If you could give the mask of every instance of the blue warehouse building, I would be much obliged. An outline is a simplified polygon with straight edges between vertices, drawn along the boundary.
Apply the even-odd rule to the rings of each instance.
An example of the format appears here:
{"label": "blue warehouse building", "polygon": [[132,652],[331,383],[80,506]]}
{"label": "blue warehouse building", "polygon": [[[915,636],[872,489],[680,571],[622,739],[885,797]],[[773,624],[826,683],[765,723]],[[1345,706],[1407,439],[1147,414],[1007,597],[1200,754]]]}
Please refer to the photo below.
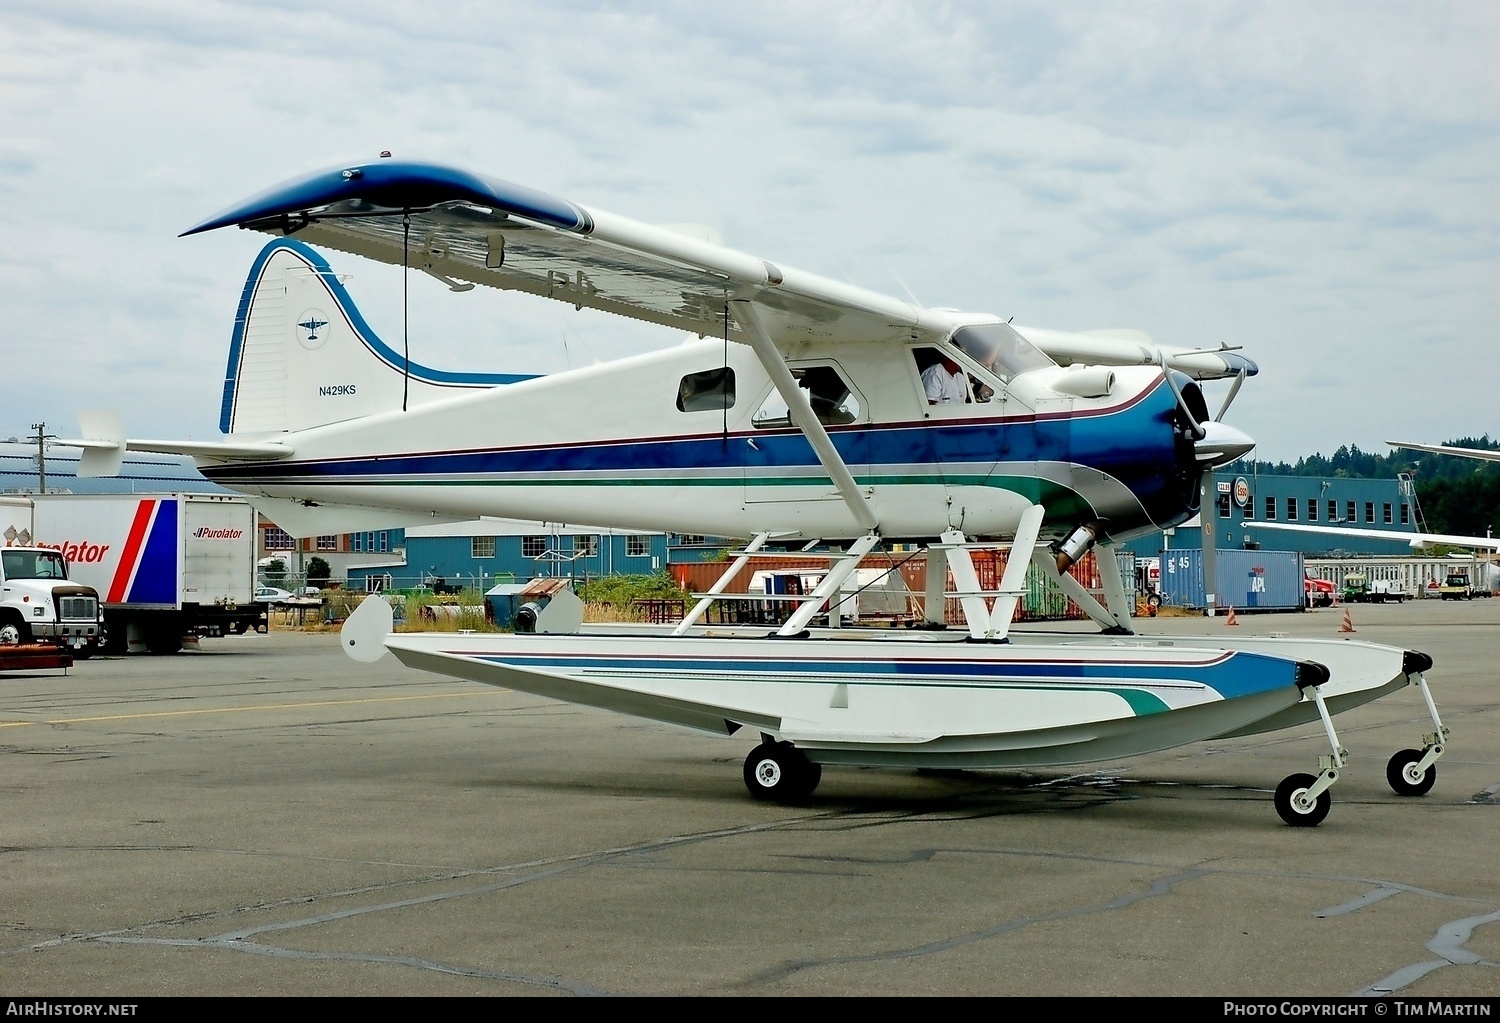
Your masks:
{"label": "blue warehouse building", "polygon": [[[1422,529],[1420,511],[1409,478],[1379,480],[1347,478],[1242,474],[1231,472],[1214,472],[1210,495],[1198,517],[1175,529],[1138,538],[1123,545],[1123,549],[1141,556],[1155,556],[1163,549],[1203,547],[1201,520],[1207,515],[1213,523],[1216,549],[1257,549],[1298,552],[1308,556],[1399,555],[1411,553],[1410,535]],[[1334,526],[1390,532],[1390,539],[1258,528],[1261,523],[1327,527]]]}
{"label": "blue warehouse building", "polygon": [[471,521],[350,535],[350,543],[366,552],[365,564],[348,568],[347,585],[356,590],[386,590],[439,585],[486,590],[497,582],[566,577],[581,581],[611,575],[641,575],[663,571],[670,560],[709,560],[731,542],[715,538],[599,529],[591,527],[485,518]]}

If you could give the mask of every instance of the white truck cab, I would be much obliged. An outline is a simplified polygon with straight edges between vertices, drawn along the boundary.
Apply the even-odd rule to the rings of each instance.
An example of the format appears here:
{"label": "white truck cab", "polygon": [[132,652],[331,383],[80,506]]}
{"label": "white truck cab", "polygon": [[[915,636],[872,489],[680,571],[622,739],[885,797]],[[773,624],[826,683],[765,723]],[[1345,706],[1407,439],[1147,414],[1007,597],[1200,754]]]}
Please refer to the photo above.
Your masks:
{"label": "white truck cab", "polygon": [[86,658],[100,648],[104,630],[100,600],[96,589],[69,581],[65,558],[55,549],[26,546],[0,546],[0,644],[54,643],[72,649],[76,658]]}

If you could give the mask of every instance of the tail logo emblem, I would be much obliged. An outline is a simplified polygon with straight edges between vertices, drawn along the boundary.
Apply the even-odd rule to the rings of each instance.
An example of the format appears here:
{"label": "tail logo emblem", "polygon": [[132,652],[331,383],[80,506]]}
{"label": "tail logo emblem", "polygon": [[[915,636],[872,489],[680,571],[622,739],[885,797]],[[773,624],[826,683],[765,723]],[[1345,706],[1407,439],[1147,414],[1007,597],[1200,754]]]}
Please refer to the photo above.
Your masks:
{"label": "tail logo emblem", "polygon": [[320,333],[329,323],[320,310],[310,309],[302,314],[298,321],[297,326],[302,330],[301,339],[304,346],[310,349],[318,348],[326,338],[326,334]]}

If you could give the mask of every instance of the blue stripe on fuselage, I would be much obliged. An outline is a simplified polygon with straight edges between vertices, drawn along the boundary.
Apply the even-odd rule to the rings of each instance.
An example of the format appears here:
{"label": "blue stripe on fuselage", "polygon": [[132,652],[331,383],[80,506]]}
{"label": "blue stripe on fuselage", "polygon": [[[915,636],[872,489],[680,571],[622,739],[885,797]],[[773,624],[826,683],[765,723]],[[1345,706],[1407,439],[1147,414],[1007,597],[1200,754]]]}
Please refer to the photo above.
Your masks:
{"label": "blue stripe on fuselage", "polygon": [[[1177,402],[1163,380],[1138,399],[1116,410],[1071,415],[838,427],[828,432],[856,478],[877,466],[914,466],[923,475],[943,479],[948,472],[970,483],[977,469],[1003,477],[1006,463],[1055,462],[1076,464],[1112,477],[1130,489],[1159,526],[1187,519],[1175,479],[1177,464],[1171,418]],[[409,484],[460,477],[509,476],[532,478],[556,473],[721,470],[727,483],[784,470],[813,469],[820,464],[808,441],[796,430],[563,444],[535,447],[437,452],[205,467],[202,473],[216,482],[266,485],[365,483],[376,478]]]}

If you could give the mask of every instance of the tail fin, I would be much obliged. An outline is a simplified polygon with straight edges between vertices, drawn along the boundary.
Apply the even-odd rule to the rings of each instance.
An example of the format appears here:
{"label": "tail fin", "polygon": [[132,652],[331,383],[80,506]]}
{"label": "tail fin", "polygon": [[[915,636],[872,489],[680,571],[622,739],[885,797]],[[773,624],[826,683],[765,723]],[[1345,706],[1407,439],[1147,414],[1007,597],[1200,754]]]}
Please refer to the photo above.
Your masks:
{"label": "tail fin", "polygon": [[247,277],[232,336],[224,386],[220,430],[230,434],[263,434],[300,430],[403,408],[403,391],[409,408],[468,391],[529,379],[525,375],[449,373],[411,364],[408,382],[405,358],[378,339],[354,306],[345,288],[318,253],[296,240],[276,238],[261,251]]}

